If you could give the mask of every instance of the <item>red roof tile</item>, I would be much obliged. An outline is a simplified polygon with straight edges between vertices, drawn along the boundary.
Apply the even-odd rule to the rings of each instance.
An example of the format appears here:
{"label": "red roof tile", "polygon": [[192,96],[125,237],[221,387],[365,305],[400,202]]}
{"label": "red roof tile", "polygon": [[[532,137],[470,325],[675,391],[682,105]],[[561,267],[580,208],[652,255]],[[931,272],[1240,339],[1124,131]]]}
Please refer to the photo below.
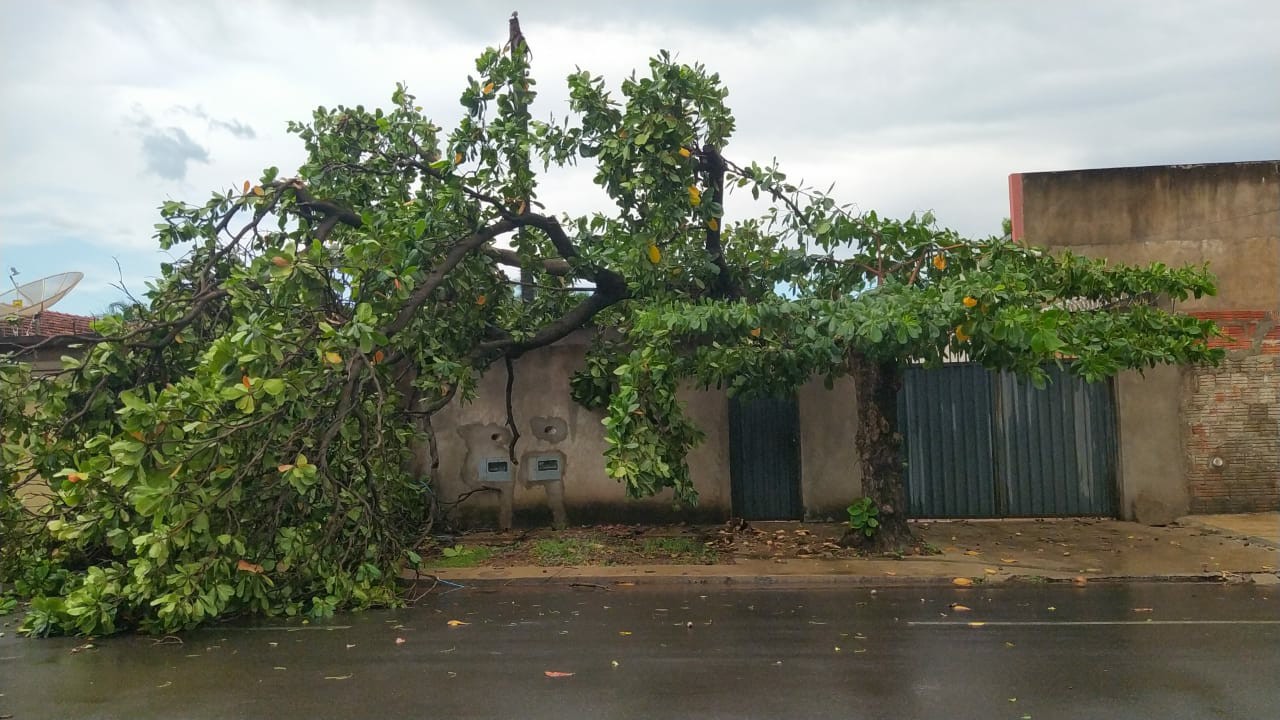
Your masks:
{"label": "red roof tile", "polygon": [[95,318],[92,317],[46,310],[34,317],[21,318],[15,323],[0,317],[0,336],[40,336],[44,337],[85,334],[91,333],[90,324]]}

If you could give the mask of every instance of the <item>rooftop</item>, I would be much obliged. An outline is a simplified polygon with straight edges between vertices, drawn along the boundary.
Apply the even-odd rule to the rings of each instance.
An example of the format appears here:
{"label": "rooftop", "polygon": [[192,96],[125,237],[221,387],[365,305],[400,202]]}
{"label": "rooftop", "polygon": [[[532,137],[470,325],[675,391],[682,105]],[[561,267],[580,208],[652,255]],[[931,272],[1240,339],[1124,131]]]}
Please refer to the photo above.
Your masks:
{"label": "rooftop", "polygon": [[33,317],[16,318],[16,322],[9,318],[0,318],[0,337],[45,337],[91,334],[90,324],[94,319],[93,317],[46,310]]}

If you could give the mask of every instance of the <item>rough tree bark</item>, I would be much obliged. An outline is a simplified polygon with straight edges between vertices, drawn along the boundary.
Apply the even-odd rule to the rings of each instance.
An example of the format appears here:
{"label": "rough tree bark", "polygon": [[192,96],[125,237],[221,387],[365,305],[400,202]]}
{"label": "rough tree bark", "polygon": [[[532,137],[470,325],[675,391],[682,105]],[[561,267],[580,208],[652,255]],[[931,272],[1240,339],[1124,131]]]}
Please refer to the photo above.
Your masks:
{"label": "rough tree bark", "polygon": [[907,521],[907,510],[900,435],[897,429],[897,395],[901,382],[901,368],[897,363],[876,361],[856,353],[850,360],[850,373],[856,384],[858,395],[857,429],[856,442],[861,460],[863,495],[872,499],[878,508],[880,526],[870,539],[860,532],[848,531],[841,543],[876,551],[889,551],[899,549],[915,540]]}

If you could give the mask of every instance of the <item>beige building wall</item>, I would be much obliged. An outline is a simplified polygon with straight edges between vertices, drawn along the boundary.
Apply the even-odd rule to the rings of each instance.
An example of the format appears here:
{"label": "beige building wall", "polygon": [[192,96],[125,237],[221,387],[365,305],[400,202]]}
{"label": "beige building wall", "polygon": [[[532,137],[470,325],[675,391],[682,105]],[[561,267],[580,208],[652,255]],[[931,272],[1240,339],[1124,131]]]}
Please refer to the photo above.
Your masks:
{"label": "beige building wall", "polygon": [[[516,446],[517,459],[528,450],[561,450],[565,456],[563,493],[570,524],[605,521],[722,520],[730,515],[727,402],[723,392],[687,391],[681,394],[688,415],[705,433],[705,439],[688,457],[691,476],[700,498],[696,509],[676,510],[670,490],[655,497],[635,500],[627,498],[622,485],[605,474],[603,413],[584,408],[570,398],[570,376],[582,367],[589,336],[582,331],[555,345],[530,352],[515,361],[512,409],[521,435]],[[436,487],[441,501],[450,502],[475,487],[467,482],[467,437],[474,434],[483,442],[506,430],[505,388],[507,370],[500,364],[493,366],[479,384],[474,402],[455,402],[435,415],[432,422],[437,433],[440,462]],[[545,487],[515,481],[513,500],[516,524],[550,524],[551,516]],[[497,494],[476,492],[459,507],[458,518],[465,523],[492,524],[500,503]],[[568,431],[561,442],[551,444],[534,436],[533,420],[560,419]],[[499,455],[506,455],[506,435],[495,444]]]}
{"label": "beige building wall", "polygon": [[[569,524],[600,522],[723,521],[733,514],[730,477],[728,399],[723,391],[686,390],[680,394],[687,414],[706,436],[688,457],[691,476],[700,498],[695,509],[675,509],[670,490],[650,499],[627,499],[623,486],[606,475],[603,455],[606,446],[600,412],[587,410],[571,400],[569,379],[582,366],[590,335],[581,331],[553,346],[530,352],[516,361],[511,407],[521,434],[515,452],[517,459],[532,451],[564,452],[563,500]],[[843,520],[846,506],[861,493],[860,462],[855,448],[856,394],[852,380],[842,377],[828,391],[819,377],[799,389],[801,494],[805,518]],[[496,364],[480,382],[474,402],[454,402],[432,418],[438,440],[439,466],[435,484],[439,498],[447,504],[475,488],[476,447],[488,456],[507,457],[505,393],[506,369]],[[512,483],[513,522],[517,525],[547,525],[552,523],[551,498],[544,485],[517,481]],[[462,524],[489,526],[497,522],[502,500],[497,493],[479,492],[468,497],[453,514]],[[564,427],[564,439],[552,444],[535,436],[534,420],[541,428]]]}
{"label": "beige building wall", "polygon": [[860,456],[856,448],[857,398],[856,386],[852,378],[844,377],[834,381],[832,389],[828,390],[822,378],[815,378],[799,389],[797,397],[799,403],[801,471],[801,498],[806,518],[814,520],[844,520],[848,517],[846,508],[857,497],[863,495]]}
{"label": "beige building wall", "polygon": [[1165,368],[1121,375],[1116,381],[1119,417],[1121,506],[1123,517],[1162,523],[1187,512],[1237,512],[1280,508],[1280,412],[1262,389],[1280,384],[1280,187],[1280,161],[1270,161],[1020,174],[1010,177],[1011,215],[1016,240],[1124,263],[1207,264],[1217,277],[1219,295],[1176,304],[1176,309],[1216,320],[1228,335],[1229,360],[1220,368]]}

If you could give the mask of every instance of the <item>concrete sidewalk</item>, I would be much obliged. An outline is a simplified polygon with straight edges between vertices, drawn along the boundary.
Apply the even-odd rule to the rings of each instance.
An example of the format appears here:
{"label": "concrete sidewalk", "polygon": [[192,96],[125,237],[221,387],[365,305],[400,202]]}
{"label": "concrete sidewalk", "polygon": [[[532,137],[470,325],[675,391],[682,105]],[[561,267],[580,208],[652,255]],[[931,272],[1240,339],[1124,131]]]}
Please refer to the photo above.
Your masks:
{"label": "concrete sidewalk", "polygon": [[1265,512],[1263,513],[1220,515],[1197,515],[1184,517],[1177,522],[1181,525],[1194,526],[1216,531],[1230,537],[1240,538],[1250,542],[1262,544],[1274,548],[1280,548],[1280,512]]}
{"label": "concrete sidewalk", "polygon": [[[787,584],[848,584],[886,586],[945,584],[963,578],[975,583],[1023,582],[1158,581],[1250,581],[1275,584],[1280,550],[1200,524],[1179,524],[1166,527],[1151,527],[1129,522],[1089,519],[1054,520],[940,521],[913,523],[917,533],[940,554],[894,558],[768,558],[727,556],[722,562],[709,565],[523,566],[438,569],[422,579],[429,584],[435,578],[456,584],[494,586],[541,584],[680,583]],[[840,526],[793,523],[753,523],[753,527],[773,532],[803,530],[824,533],[835,532]]]}

